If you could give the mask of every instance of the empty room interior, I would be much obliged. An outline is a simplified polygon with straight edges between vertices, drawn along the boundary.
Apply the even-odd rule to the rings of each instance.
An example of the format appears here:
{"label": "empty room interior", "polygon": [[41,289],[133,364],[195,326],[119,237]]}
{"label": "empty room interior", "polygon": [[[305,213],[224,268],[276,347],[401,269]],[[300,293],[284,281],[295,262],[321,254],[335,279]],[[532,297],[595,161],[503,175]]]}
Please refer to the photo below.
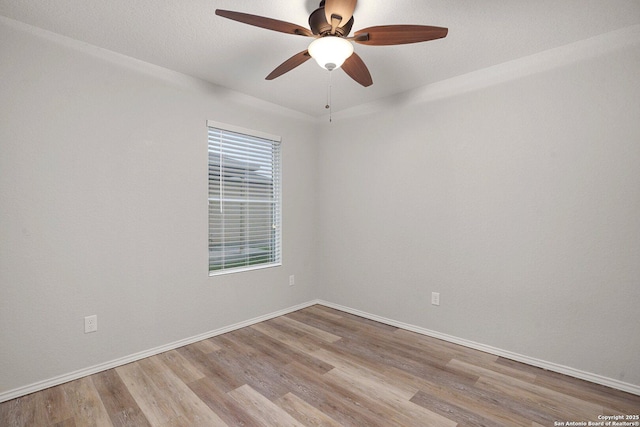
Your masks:
{"label": "empty room interior", "polygon": [[[315,0],[232,1],[86,0],[0,0],[0,426],[207,425],[495,426],[640,425],[640,4],[637,0],[447,1]],[[325,39],[347,45],[346,60],[322,59],[312,44]]]}

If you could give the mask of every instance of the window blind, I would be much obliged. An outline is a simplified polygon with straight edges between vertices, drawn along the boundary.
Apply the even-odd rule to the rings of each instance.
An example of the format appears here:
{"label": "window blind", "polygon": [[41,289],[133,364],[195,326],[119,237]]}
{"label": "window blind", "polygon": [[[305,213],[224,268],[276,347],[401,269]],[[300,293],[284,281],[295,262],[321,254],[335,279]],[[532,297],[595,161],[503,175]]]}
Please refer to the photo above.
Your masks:
{"label": "window blind", "polygon": [[210,275],[227,272],[280,265],[281,259],[281,208],[280,203],[281,180],[280,138],[258,132],[208,121],[208,176],[209,242],[209,269]]}

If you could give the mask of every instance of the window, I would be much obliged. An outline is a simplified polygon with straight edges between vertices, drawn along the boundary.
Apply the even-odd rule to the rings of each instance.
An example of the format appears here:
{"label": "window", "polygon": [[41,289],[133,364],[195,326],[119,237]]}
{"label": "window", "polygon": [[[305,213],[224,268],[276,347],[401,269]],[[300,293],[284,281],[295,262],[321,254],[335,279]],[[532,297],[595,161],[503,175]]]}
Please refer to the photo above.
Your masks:
{"label": "window", "polygon": [[273,136],[236,127],[208,121],[208,177],[209,255],[209,275],[279,265],[281,261],[280,164],[280,137]]}

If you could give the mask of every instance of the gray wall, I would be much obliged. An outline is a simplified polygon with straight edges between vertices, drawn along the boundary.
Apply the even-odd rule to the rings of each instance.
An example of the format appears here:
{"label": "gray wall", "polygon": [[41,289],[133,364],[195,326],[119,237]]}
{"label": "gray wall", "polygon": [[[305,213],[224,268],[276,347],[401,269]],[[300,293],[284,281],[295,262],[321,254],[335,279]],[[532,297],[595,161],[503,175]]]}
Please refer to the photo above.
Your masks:
{"label": "gray wall", "polygon": [[[281,108],[136,61],[24,27],[3,19],[0,23],[0,291],[0,393],[180,340],[303,303],[315,298],[313,259],[315,200],[308,195],[315,193],[316,148],[313,122]],[[283,136],[283,266],[240,274],[208,277],[207,180],[207,119]],[[98,333],[83,334],[83,317],[98,314]],[[288,287],[288,275],[296,274],[296,286]]]}
{"label": "gray wall", "polygon": [[[343,113],[343,119],[326,128],[320,148],[319,229],[322,268],[318,293],[327,301],[485,345],[634,384],[640,384],[640,315],[640,83],[640,45],[637,28],[632,45],[626,35],[584,43],[445,82],[433,89],[385,100],[385,107],[377,113],[378,104],[363,107],[369,114]],[[431,292],[440,292],[441,306],[430,304]]]}

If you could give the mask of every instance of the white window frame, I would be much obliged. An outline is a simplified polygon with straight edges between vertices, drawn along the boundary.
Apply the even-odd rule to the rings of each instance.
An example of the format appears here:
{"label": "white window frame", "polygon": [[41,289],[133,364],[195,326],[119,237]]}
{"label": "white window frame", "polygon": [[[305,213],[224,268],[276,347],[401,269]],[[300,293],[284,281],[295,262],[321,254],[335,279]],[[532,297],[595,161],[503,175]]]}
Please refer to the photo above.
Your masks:
{"label": "white window frame", "polygon": [[[281,228],[281,137],[262,132],[223,123],[207,120],[208,142],[208,230],[209,276],[281,266],[282,247]],[[265,216],[260,206],[272,206]],[[271,164],[265,153],[271,150]],[[243,162],[248,165],[246,169],[238,164]],[[264,253],[264,243],[269,248]],[[254,150],[254,144],[258,144],[259,148]],[[264,224],[265,218],[271,223]],[[240,213],[232,209],[242,209]],[[238,221],[246,225],[238,225]],[[230,171],[225,174],[225,168]],[[260,260],[264,256],[266,261]]]}

